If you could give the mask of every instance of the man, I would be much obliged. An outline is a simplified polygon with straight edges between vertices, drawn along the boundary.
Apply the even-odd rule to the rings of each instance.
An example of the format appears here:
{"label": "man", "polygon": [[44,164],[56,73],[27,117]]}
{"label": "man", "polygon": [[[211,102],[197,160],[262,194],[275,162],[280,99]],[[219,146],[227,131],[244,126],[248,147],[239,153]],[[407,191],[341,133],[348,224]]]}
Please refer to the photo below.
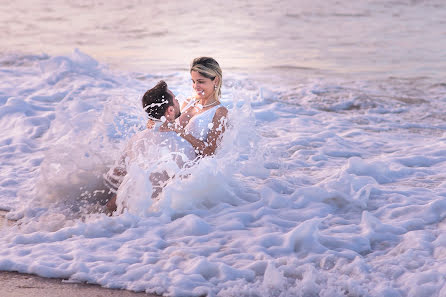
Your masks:
{"label": "man", "polygon": [[115,195],[107,204],[108,211],[112,212],[117,209],[116,200],[116,194],[118,189],[128,172],[129,166],[137,166],[150,170],[150,174],[149,179],[152,185],[152,198],[156,198],[161,192],[166,182],[174,176],[176,172],[182,168],[187,161],[194,160],[196,155],[192,146],[186,141],[174,132],[160,132],[160,128],[165,130],[166,127],[175,123],[175,119],[181,115],[179,103],[164,81],[160,81],[156,86],[146,92],[142,99],[142,103],[144,110],[148,113],[149,118],[156,123],[152,129],[146,129],[137,133],[131,138],[118,161],[108,172],[104,177],[106,183],[110,189]]}

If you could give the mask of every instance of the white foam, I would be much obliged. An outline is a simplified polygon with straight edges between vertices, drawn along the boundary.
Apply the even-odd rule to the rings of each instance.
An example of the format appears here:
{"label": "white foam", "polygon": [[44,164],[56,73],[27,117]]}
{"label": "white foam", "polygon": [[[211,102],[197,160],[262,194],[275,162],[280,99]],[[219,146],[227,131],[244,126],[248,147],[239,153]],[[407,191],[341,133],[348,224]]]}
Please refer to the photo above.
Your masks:
{"label": "white foam", "polygon": [[[70,56],[27,56],[27,63],[12,63],[0,71],[0,123],[4,129],[0,137],[1,183],[0,208],[11,210],[7,217],[19,219],[19,223],[0,230],[0,270],[16,271],[97,284],[107,287],[150,292],[172,296],[412,296],[443,296],[444,255],[446,206],[445,120],[425,118],[426,111],[444,109],[444,101],[438,100],[441,87],[427,88],[424,104],[402,103],[398,92],[411,92],[413,88],[424,90],[425,82],[416,79],[403,90],[393,81],[388,82],[388,91],[396,96],[383,101],[379,95],[383,82],[367,82],[304,80],[297,82],[295,90],[279,89],[257,83],[236,74],[228,74],[224,84],[222,102],[229,108],[230,124],[217,154],[181,171],[165,188],[158,200],[150,200],[151,184],[146,181],[151,168],[132,167],[118,197],[126,197],[126,209],[111,217],[101,213],[97,204],[106,195],[101,176],[112,164],[131,135],[145,126],[145,116],[140,104],[140,97],[148,87],[155,85],[160,76],[113,72],[82,52],[76,51]],[[181,99],[192,93],[186,73],[168,73],[165,80]],[[367,86],[366,91],[355,91],[354,85]]]}

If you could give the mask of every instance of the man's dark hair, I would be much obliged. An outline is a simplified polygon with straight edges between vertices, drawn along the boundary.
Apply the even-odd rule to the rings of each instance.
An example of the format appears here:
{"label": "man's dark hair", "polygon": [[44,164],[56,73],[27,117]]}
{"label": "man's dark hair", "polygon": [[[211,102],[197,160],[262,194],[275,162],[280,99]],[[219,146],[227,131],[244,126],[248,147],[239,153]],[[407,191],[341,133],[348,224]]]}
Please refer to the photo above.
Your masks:
{"label": "man's dark hair", "polygon": [[168,87],[165,81],[161,80],[156,85],[156,86],[146,91],[142,98],[142,104],[144,109],[148,114],[149,116],[154,118],[159,119],[164,115],[168,107],[174,105],[173,100],[173,96],[167,92]]}

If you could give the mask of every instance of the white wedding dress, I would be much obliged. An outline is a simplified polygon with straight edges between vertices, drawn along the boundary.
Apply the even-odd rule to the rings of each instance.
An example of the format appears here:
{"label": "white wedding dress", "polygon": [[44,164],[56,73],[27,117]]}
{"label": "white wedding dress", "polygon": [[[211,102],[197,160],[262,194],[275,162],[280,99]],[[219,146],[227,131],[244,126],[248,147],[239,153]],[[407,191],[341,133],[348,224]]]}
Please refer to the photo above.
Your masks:
{"label": "white wedding dress", "polygon": [[216,112],[218,108],[223,105],[219,104],[201,113],[194,115],[186,126],[185,129],[186,133],[189,133],[196,138],[202,141],[206,140],[209,132],[213,125],[212,121]]}

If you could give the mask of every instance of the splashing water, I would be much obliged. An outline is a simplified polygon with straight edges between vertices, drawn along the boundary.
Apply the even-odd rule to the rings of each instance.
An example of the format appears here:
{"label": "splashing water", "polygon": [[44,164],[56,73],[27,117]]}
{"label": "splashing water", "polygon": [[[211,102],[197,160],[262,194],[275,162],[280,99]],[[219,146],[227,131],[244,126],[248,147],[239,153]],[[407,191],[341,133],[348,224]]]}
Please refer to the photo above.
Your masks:
{"label": "splashing water", "polygon": [[445,84],[425,78],[351,81],[352,80],[300,79],[291,87],[271,87],[236,73],[225,76],[222,103],[229,109],[229,125],[217,154],[182,170],[167,184],[158,200],[148,199],[152,190],[147,178],[151,168],[131,167],[125,196],[128,208],[121,214],[109,217],[99,211],[107,196],[101,177],[112,165],[131,136],[145,127],[145,116],[140,103],[141,95],[163,77],[179,98],[186,98],[191,92],[186,72],[163,76],[113,72],[79,50],[68,56],[15,56],[0,72],[0,122],[5,129],[0,138],[1,178],[0,208],[11,211],[7,216],[20,222],[0,229],[0,269],[99,284],[103,286],[177,296],[398,296],[442,295],[443,291],[444,219],[446,215],[446,161],[444,104]]}

